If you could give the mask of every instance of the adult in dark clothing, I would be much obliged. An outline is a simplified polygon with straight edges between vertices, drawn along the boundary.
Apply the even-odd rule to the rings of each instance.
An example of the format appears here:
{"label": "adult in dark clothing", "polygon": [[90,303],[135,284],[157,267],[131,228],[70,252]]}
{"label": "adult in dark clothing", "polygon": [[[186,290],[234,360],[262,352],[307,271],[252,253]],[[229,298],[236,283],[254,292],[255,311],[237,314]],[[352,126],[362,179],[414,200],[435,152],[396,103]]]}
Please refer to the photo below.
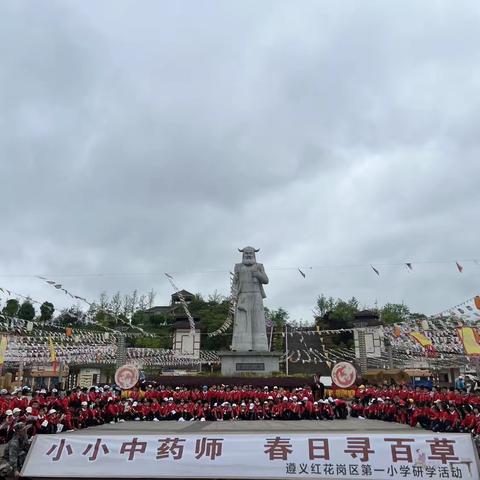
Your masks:
{"label": "adult in dark clothing", "polygon": [[325,387],[323,383],[322,383],[320,379],[321,378],[318,374],[314,375],[314,386],[312,387],[312,391],[314,398],[315,401],[318,401],[319,399],[323,399],[325,394]]}
{"label": "adult in dark clothing", "polygon": [[18,478],[28,450],[29,444],[27,432],[28,426],[22,422],[18,422],[14,428],[14,434],[12,438],[5,447],[3,457],[0,464],[0,477],[5,478],[13,477]]}

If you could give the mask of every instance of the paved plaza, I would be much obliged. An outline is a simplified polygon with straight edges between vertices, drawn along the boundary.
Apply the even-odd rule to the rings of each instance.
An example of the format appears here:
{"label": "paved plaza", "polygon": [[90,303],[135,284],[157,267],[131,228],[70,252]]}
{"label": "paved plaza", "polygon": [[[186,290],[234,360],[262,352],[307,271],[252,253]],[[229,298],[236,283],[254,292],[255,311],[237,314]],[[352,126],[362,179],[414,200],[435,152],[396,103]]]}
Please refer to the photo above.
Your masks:
{"label": "paved plaza", "polygon": [[377,420],[362,420],[349,418],[345,420],[322,421],[308,420],[283,421],[273,420],[199,422],[176,422],[172,421],[154,422],[137,422],[131,421],[112,425],[108,424],[64,434],[69,436],[76,435],[90,435],[100,433],[104,435],[147,434],[154,435],[158,433],[181,433],[215,432],[239,434],[279,432],[300,433],[329,432],[329,434],[340,433],[350,434],[357,433],[409,432],[413,429],[406,425],[391,422],[389,423]]}

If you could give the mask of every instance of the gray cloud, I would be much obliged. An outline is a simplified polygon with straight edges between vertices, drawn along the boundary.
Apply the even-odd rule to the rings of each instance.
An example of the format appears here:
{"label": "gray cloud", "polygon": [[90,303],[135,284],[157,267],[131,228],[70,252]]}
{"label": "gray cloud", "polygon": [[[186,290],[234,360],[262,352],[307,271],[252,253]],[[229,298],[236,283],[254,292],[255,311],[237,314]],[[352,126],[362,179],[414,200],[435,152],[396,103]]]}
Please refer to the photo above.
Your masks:
{"label": "gray cloud", "polygon": [[[293,317],[309,319],[316,295],[356,296],[365,304],[406,301],[415,310],[433,313],[478,293],[478,267],[469,263],[461,276],[453,264],[415,265],[413,273],[397,267],[380,267],[379,279],[367,264],[477,258],[479,228],[477,222],[479,163],[479,7],[471,2],[450,3],[320,2],[101,2],[49,2],[4,2],[0,7],[0,135],[2,226],[0,240],[0,286],[66,305],[66,298],[36,280],[18,274],[53,274],[78,294],[94,298],[104,291],[157,288],[160,301],[167,301],[170,289],[160,272],[173,271],[182,287],[207,294],[215,289],[228,293],[228,271],[239,258],[235,248],[249,243],[262,248],[260,257],[271,277],[267,305],[289,309]],[[308,266],[366,264],[355,268],[308,268]],[[306,266],[307,279],[284,267]],[[87,272],[122,275],[90,277],[72,275]]]}

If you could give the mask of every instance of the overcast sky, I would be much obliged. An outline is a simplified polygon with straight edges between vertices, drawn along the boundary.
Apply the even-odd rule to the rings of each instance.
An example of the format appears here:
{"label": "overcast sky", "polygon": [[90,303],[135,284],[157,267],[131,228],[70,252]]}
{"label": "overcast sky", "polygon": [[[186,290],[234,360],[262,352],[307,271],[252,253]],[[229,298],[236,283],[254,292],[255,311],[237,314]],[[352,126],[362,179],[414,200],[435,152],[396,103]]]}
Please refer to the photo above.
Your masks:
{"label": "overcast sky", "polygon": [[[480,3],[473,1],[216,1],[11,1],[0,1],[0,169],[1,175],[0,286],[62,307],[68,304],[67,296],[29,275],[44,275],[62,283],[73,293],[94,300],[103,291],[157,290],[157,304],[167,303],[172,290],[162,273],[172,271],[179,287],[207,295],[215,290],[228,294],[228,272],[241,257],[236,248],[251,245],[262,250],[257,255],[270,277],[265,305],[286,308],[294,319],[310,320],[317,294],[357,298],[365,306],[403,301],[414,310],[432,314],[480,293],[480,267],[470,260],[479,258],[480,154]],[[380,265],[413,261],[413,272],[402,266]],[[456,259],[466,267],[461,275],[454,266]],[[373,264],[381,272],[378,277],[368,265]],[[90,278],[79,274],[104,274]]]}

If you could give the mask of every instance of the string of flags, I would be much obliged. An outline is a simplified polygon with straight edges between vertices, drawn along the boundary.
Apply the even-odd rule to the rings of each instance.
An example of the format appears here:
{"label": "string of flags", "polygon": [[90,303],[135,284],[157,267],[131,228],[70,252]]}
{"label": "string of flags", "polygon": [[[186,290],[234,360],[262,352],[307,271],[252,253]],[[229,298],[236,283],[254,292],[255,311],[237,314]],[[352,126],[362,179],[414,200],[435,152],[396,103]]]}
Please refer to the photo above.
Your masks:
{"label": "string of flags", "polygon": [[455,305],[432,316],[433,317],[438,317],[451,316],[465,319],[468,317],[474,317],[477,322],[480,318],[480,295],[477,295],[459,304]]}
{"label": "string of flags", "polygon": [[[368,264],[371,269],[378,277],[382,274],[379,267],[384,266],[392,267],[390,266],[404,266],[411,273],[414,269],[413,267],[414,263],[412,262],[406,262],[402,263],[394,263]],[[327,265],[323,266],[295,267],[296,269],[303,278],[306,278],[305,270],[307,269],[311,270],[316,269],[333,268],[364,267],[368,265],[366,265]],[[422,261],[420,262],[415,262],[418,264],[446,264],[450,263],[455,265],[458,272],[463,274],[464,266],[458,261],[446,262]],[[462,261],[462,263],[473,262],[475,265],[480,266],[480,261],[476,259]],[[276,268],[279,269],[292,269],[293,267],[287,268]]]}
{"label": "string of flags", "polygon": [[[400,265],[404,265],[407,269],[409,272],[413,271],[413,263],[411,262],[406,262],[402,264],[384,264],[385,266]],[[464,267],[457,261],[454,262],[454,263],[459,273],[463,273]],[[372,269],[377,276],[380,276],[380,270],[376,267],[372,264],[370,264],[371,269]],[[447,262],[418,262],[421,263],[449,263]],[[476,260],[472,260],[475,264],[480,266],[480,263]]]}
{"label": "string of flags", "polygon": [[237,293],[235,279],[235,275],[230,271],[230,288],[229,307],[226,320],[218,329],[210,333],[208,333],[208,337],[214,337],[225,333],[230,327],[233,323],[233,321],[237,304]]}
{"label": "string of flags", "polygon": [[[148,337],[152,337],[152,334],[146,331],[137,325],[132,325],[132,318],[130,317],[128,321],[124,319],[111,309],[110,308],[102,307],[93,302],[88,301],[87,299],[81,296],[74,294],[65,288],[62,284],[55,281],[42,276],[37,276],[35,277],[45,282],[49,285],[57,289],[63,291],[67,295],[72,298],[80,301],[86,304],[89,308],[93,308],[103,312],[109,315],[117,321],[117,322],[136,330],[140,332],[144,335]],[[102,326],[112,332],[116,332],[116,330],[105,326]]]}
{"label": "string of flags", "polygon": [[[277,266],[270,267],[269,270],[275,271],[286,270],[291,270],[298,271],[299,269],[304,273],[308,270],[347,268],[371,267],[373,265],[377,268],[386,266],[390,267],[395,266],[405,267],[412,270],[414,265],[446,265],[450,264],[455,265],[460,274],[463,270],[465,264],[472,264],[480,266],[480,259],[475,258],[467,259],[460,259],[456,259],[404,261],[380,262],[369,261],[368,263],[356,263],[348,264],[336,263],[315,265]],[[92,273],[78,272],[73,272],[66,274],[62,274],[62,277],[114,277],[149,276],[156,277],[162,274],[157,271],[150,271],[148,272],[131,272],[127,273],[97,272]],[[213,269],[200,271],[188,268],[183,269],[170,272],[171,275],[200,274],[224,274],[229,271],[225,269]],[[33,273],[24,275],[12,274],[2,274],[3,277],[12,277],[39,278],[47,280],[45,276]],[[63,287],[60,282],[54,282],[55,288],[61,290]]]}
{"label": "string of flags", "polygon": [[9,297],[14,296],[27,300],[35,304],[40,304],[42,303],[36,300],[35,300],[30,297],[8,289],[0,287],[0,292],[5,295],[5,294]]}
{"label": "string of flags", "polygon": [[174,278],[169,274],[165,272],[165,275],[169,281],[177,295],[188,319],[190,327],[190,333],[191,335],[195,334],[196,327],[195,326],[195,322],[193,317],[190,312],[186,301],[183,294],[174,283]]}

